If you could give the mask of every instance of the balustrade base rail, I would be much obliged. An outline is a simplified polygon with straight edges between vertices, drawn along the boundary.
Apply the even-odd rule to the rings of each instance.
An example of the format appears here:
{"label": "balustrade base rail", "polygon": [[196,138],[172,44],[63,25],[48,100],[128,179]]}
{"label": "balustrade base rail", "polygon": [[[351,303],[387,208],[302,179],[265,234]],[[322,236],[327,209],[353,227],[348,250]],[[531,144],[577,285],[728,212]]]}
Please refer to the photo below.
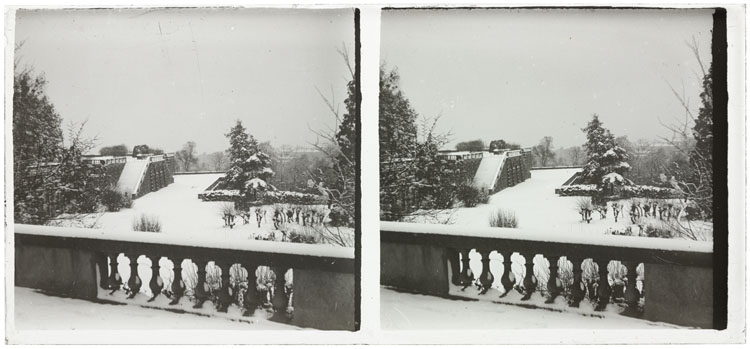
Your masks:
{"label": "balustrade base rail", "polygon": [[[353,252],[345,248],[326,247],[321,250],[309,245],[269,242],[239,242],[233,247],[202,247],[194,242],[169,244],[169,237],[138,232],[126,237],[115,235],[106,240],[103,231],[16,225],[15,240],[15,286],[37,289],[50,294],[82,299],[130,304],[181,312],[223,317],[250,323],[263,318],[296,326],[327,330],[356,330],[355,315],[355,284]],[[241,245],[256,250],[244,250]],[[74,236],[58,236],[67,233]]]}

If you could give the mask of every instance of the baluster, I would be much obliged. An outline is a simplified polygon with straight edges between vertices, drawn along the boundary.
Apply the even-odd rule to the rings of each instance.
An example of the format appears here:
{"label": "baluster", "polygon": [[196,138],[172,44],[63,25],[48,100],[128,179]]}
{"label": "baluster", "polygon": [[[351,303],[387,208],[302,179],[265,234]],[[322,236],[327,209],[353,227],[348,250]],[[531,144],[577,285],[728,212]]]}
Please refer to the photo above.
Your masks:
{"label": "baluster", "polygon": [[536,254],[530,253],[523,254],[525,260],[525,264],[526,270],[524,280],[523,278],[524,296],[520,299],[523,301],[530,299],[536,288],[537,282],[533,269],[534,265],[533,259]]}
{"label": "baluster", "polygon": [[462,270],[460,275],[460,279],[459,281],[461,286],[463,286],[462,291],[464,290],[472,284],[474,277],[473,271],[471,270],[470,266],[469,249],[462,249],[461,251],[462,259],[461,257],[462,263]]}
{"label": "baluster", "polygon": [[585,288],[583,283],[582,276],[583,271],[581,266],[582,262],[582,258],[572,258],[568,257],[568,261],[569,259],[573,265],[573,269],[574,279],[572,285],[570,286],[571,294],[571,299],[569,303],[569,307],[579,307],[580,302],[584,299],[585,295]]}
{"label": "baluster", "polygon": [[271,319],[275,321],[287,321],[291,319],[292,314],[287,313],[288,300],[285,292],[284,291],[286,281],[285,279],[285,275],[289,268],[285,266],[270,267],[275,274],[274,293],[271,302],[273,306],[274,314]]}
{"label": "baluster", "polygon": [[549,261],[549,268],[550,272],[549,277],[547,284],[548,297],[545,303],[548,304],[554,303],[555,300],[561,291],[561,287],[560,283],[558,279],[558,273],[559,267],[558,265],[560,256],[552,256],[548,259]]}
{"label": "baluster", "polygon": [[176,305],[184,294],[186,287],[182,279],[182,266],[183,258],[179,257],[170,257],[174,264],[173,269],[174,276],[172,282],[171,288],[172,296],[172,301],[168,304],[172,305]]}
{"label": "baluster", "polygon": [[117,253],[113,253],[109,255],[110,263],[110,272],[108,280],[108,288],[111,290],[110,295],[117,291],[120,287],[122,283],[121,277],[118,271],[118,263],[117,259],[118,255]]}
{"label": "baluster", "polygon": [[451,283],[454,285],[460,285],[460,275],[461,271],[460,264],[460,258],[458,250],[454,249],[448,249],[448,257],[450,265],[451,275]]}
{"label": "baluster", "polygon": [[596,287],[596,276],[595,276],[598,272],[598,265],[594,264],[593,259],[587,259],[583,261],[584,265],[588,265],[592,270],[592,274],[589,274],[590,278],[584,281],[586,288],[588,292],[588,297],[590,301],[596,303],[598,299],[598,296]]}
{"label": "baluster", "polygon": [[504,267],[503,274],[501,277],[501,283],[505,291],[500,296],[501,298],[504,297],[512,290],[515,283],[515,276],[512,272],[511,268],[512,264],[511,257],[513,252],[507,251],[501,253],[503,257],[503,265]]}
{"label": "baluster", "polygon": [[492,286],[494,281],[494,277],[490,270],[490,250],[479,250],[477,251],[481,256],[482,260],[482,272],[479,277],[479,282],[481,286],[480,293],[478,294],[483,294],[487,293]]}
{"label": "baluster", "polygon": [[599,278],[597,290],[598,296],[597,305],[595,309],[597,311],[601,311],[605,310],[610,300],[611,292],[611,288],[609,284],[608,277],[608,268],[609,260],[604,259],[597,262],[599,271],[598,269]]}
{"label": "baluster", "polygon": [[221,284],[220,289],[218,292],[218,298],[217,311],[222,312],[226,312],[230,304],[232,299],[230,291],[230,270],[233,263],[226,261],[220,261],[216,263],[221,269]]}
{"label": "baluster", "polygon": [[151,266],[152,274],[149,286],[152,293],[152,297],[147,302],[152,302],[160,293],[163,287],[163,281],[160,276],[160,269],[159,262],[160,256],[152,255],[147,256],[151,261]]}
{"label": "baluster", "polygon": [[196,260],[194,261],[197,266],[197,273],[198,279],[194,289],[195,299],[195,303],[193,307],[194,309],[202,308],[203,305],[208,298],[208,294],[206,290],[206,269],[207,261],[203,260]]}
{"label": "baluster", "polygon": [[244,309],[243,316],[252,316],[259,305],[259,299],[260,295],[257,291],[257,277],[256,273],[258,266],[252,263],[248,263],[243,265],[247,271],[247,288],[243,297],[243,305]]}
{"label": "baluster", "polygon": [[107,290],[109,282],[108,279],[109,275],[108,270],[108,258],[106,254],[99,252],[96,256],[97,265],[99,270],[99,284],[100,288]]}
{"label": "baluster", "polygon": [[625,293],[625,297],[626,303],[628,307],[625,313],[633,314],[637,313],[638,305],[640,298],[640,293],[637,288],[637,270],[638,262],[626,261],[627,275],[627,281]]}
{"label": "baluster", "polygon": [[129,257],[130,261],[130,277],[128,282],[128,286],[130,290],[130,295],[126,298],[130,299],[134,298],[138,293],[142,285],[141,279],[138,275],[138,257],[140,256],[136,254]]}

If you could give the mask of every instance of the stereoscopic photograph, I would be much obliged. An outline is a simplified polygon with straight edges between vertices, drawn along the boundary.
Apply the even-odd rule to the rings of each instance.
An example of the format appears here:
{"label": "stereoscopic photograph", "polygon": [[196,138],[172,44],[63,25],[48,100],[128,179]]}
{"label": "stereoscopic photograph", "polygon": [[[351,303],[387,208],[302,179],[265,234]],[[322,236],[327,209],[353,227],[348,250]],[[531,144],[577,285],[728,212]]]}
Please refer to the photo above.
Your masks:
{"label": "stereoscopic photograph", "polygon": [[355,9],[171,8],[59,9],[17,9],[15,15],[12,87],[12,129],[6,129],[6,139],[12,135],[12,158],[6,158],[6,171],[13,180],[5,198],[11,209],[8,240],[14,241],[12,272],[12,314],[8,315],[8,335],[30,330],[355,330],[359,327],[355,262],[359,145],[359,102]]}
{"label": "stereoscopic photograph", "polygon": [[726,328],[726,29],[720,9],[559,9],[387,9],[382,12],[379,106],[381,256],[380,269],[381,327],[390,330],[489,329],[719,329]]}

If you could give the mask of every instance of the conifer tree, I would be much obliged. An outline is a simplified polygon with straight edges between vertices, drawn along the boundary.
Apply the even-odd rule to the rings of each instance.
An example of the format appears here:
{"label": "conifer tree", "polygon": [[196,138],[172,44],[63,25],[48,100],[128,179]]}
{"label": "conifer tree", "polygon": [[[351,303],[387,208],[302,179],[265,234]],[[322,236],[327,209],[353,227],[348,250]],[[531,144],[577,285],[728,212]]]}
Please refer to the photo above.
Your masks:
{"label": "conifer tree", "polygon": [[604,128],[599,120],[598,115],[594,114],[591,120],[583,130],[587,135],[587,142],[585,146],[588,157],[588,161],[583,169],[583,176],[587,183],[599,185],[602,184],[602,178],[611,174],[618,178],[623,178],[624,174],[630,169],[627,152],[615,142],[615,137],[608,129]]}
{"label": "conifer tree", "polygon": [[249,194],[254,194],[258,192],[273,189],[267,182],[274,174],[270,167],[271,160],[269,156],[259,149],[258,143],[253,136],[248,134],[241,121],[238,119],[236,124],[226,136],[229,138],[230,146],[227,150],[230,160],[230,167],[227,173],[227,181],[230,188],[238,189],[242,195]]}

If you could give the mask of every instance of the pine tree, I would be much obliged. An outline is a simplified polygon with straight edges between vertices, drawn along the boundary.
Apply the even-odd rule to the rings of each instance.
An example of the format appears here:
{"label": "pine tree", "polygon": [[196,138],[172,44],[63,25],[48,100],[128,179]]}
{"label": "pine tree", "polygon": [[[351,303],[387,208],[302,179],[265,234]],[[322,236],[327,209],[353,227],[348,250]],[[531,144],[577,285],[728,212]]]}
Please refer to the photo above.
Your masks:
{"label": "pine tree", "polygon": [[614,177],[621,178],[630,168],[628,162],[628,155],[624,148],[618,145],[615,141],[615,137],[608,129],[604,128],[598,118],[598,115],[594,114],[591,120],[583,130],[587,135],[587,142],[585,146],[588,157],[588,161],[583,170],[583,176],[587,183],[599,185],[602,184],[602,179],[606,176],[612,174],[609,178]]}
{"label": "pine tree", "polygon": [[268,180],[272,177],[274,173],[270,166],[271,161],[270,157],[259,149],[258,143],[252,136],[247,133],[245,128],[239,120],[226,136],[229,137],[230,147],[227,151],[230,158],[230,167],[226,176],[229,187],[234,189],[238,189],[242,195],[250,195],[252,199],[257,199],[257,193],[274,188],[268,184]]}

